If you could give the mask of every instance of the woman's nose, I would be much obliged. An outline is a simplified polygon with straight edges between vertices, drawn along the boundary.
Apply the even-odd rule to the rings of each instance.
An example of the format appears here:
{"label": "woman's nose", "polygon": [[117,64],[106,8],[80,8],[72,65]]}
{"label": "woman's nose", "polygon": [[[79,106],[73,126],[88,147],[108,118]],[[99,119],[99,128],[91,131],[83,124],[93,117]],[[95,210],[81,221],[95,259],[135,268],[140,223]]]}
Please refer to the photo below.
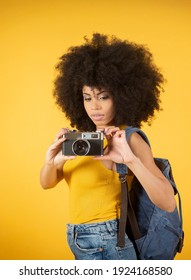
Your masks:
{"label": "woman's nose", "polygon": [[101,103],[100,105],[99,101],[95,98],[92,99],[91,108],[93,110],[99,110],[101,107]]}

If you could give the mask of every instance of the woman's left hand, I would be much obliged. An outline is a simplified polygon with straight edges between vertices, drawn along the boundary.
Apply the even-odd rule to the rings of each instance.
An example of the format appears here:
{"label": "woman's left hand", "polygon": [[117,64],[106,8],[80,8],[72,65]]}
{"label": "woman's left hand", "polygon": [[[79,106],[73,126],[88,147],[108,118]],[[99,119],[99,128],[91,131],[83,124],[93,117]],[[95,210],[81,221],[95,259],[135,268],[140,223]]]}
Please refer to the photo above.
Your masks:
{"label": "woman's left hand", "polygon": [[[107,140],[108,144],[104,151],[104,155],[103,156],[95,157],[95,159],[97,159],[101,160],[106,167],[113,170],[115,169],[113,165],[113,163],[120,163],[127,164],[132,161],[135,157],[128,144],[126,139],[125,130],[121,130],[117,127],[113,127],[105,129],[105,136]],[[112,164],[107,163],[107,161],[113,162],[112,163]]]}

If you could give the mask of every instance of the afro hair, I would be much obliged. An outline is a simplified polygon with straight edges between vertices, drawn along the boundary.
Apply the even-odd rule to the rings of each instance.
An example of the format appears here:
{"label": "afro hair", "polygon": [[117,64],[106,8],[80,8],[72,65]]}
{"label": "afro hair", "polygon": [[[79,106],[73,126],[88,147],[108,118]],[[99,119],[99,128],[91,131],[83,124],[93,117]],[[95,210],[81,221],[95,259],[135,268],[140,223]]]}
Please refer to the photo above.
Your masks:
{"label": "afro hair", "polygon": [[143,45],[133,43],[126,40],[122,41],[114,36],[104,35],[95,32],[91,40],[84,37],[85,41],[82,45],[69,48],[66,54],[61,57],[56,67],[58,74],[55,80],[54,95],[56,102],[60,107],[70,121],[72,126],[82,131],[93,131],[96,129],[95,125],[88,116],[84,108],[83,101],[82,89],[84,85],[93,87],[106,89],[111,93],[114,103],[116,115],[112,125],[118,126],[123,125],[141,127],[141,122],[146,122],[150,124],[155,112],[160,110],[160,94],[163,89],[162,86],[164,79],[162,74],[153,62],[153,57],[149,50]]}

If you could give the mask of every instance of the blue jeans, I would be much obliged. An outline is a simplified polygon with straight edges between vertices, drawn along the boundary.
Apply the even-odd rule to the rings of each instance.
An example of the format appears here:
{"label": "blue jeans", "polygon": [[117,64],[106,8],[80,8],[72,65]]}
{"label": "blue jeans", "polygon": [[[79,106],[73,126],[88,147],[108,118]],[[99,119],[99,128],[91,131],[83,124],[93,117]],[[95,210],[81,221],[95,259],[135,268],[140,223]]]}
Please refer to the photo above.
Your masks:
{"label": "blue jeans", "polygon": [[135,260],[137,259],[135,250],[133,244],[126,234],[125,241],[125,247],[121,248],[117,246],[118,220],[110,220],[110,221],[98,223],[72,225],[74,224],[67,224],[67,233],[68,243],[70,248],[74,255],[76,260]]}

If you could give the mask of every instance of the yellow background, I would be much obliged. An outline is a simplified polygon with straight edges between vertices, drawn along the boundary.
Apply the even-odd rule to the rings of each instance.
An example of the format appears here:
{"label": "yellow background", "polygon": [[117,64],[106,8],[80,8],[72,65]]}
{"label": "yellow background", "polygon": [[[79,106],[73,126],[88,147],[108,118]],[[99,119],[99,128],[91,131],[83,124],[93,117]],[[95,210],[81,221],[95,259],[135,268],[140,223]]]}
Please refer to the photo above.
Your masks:
{"label": "yellow background", "polygon": [[190,113],[191,97],[191,0],[185,0],[93,0],[43,0],[17,1],[5,0],[1,2],[0,15],[0,57],[0,111],[1,129],[0,160],[1,164],[0,173],[0,259],[73,259],[72,255],[66,243],[65,225],[68,218],[68,189],[62,182],[54,189],[47,191],[42,190],[39,183],[39,173],[44,161],[46,150],[60,128],[69,125],[60,110],[56,106],[52,97],[53,83],[55,75],[55,65],[62,54],[72,45],[82,44],[84,35],[91,37],[92,32],[98,32],[115,35],[120,38],[146,44],[154,55],[155,62],[160,66],[167,80],[165,87],[165,92],[162,96],[163,111],[159,113],[150,128],[145,124],[144,128],[150,139],[154,155],[169,158],[172,164],[175,178],[181,194],[183,206],[185,236],[185,244],[182,254],[178,254],[176,259],[191,259],[190,199],[191,185],[190,173],[191,139]]}

